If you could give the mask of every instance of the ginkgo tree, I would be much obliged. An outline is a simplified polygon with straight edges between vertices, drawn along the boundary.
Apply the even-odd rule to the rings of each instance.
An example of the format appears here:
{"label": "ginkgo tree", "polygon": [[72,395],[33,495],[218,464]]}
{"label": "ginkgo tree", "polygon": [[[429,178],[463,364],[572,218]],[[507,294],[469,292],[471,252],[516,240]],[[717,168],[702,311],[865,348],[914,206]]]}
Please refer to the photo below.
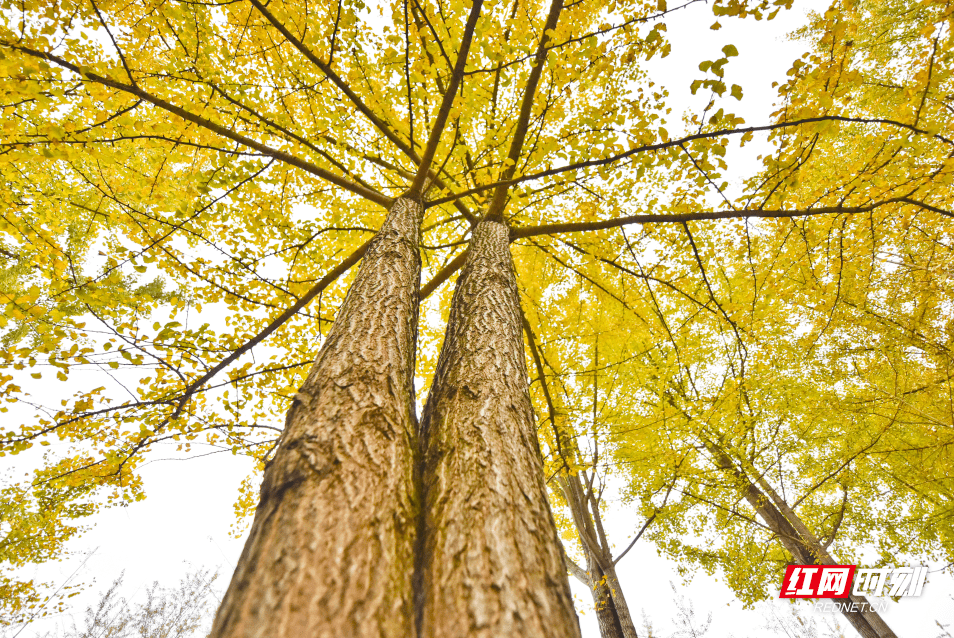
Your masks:
{"label": "ginkgo tree", "polygon": [[[918,38],[934,38],[933,58],[922,58],[913,43],[892,68],[874,43],[851,65],[872,8],[833,9],[811,26],[818,53],[794,64],[780,111],[751,126],[729,112],[744,89],[723,79],[739,47],[727,42],[718,60],[701,60],[691,89],[712,95],[703,112],[672,117],[659,78],[648,77],[642,61],[667,54],[666,17],[678,9],[711,11],[720,19],[770,19],[791,2],[726,0],[710,7],[643,2],[308,3],[70,0],[63,2],[4,2],[1,42],[3,214],[4,400],[36,412],[1,433],[7,455],[59,440],[32,484],[51,490],[104,490],[114,502],[144,497],[136,469],[156,446],[205,443],[254,457],[264,472],[259,499],[247,484],[239,509],[256,510],[248,542],[216,620],[212,635],[579,635],[544,479],[576,476],[586,463],[573,444],[589,393],[567,382],[564,408],[535,421],[527,373],[535,369],[537,400],[550,370],[573,376],[593,367],[583,308],[608,307],[600,348],[616,375],[613,395],[649,399],[714,461],[748,453],[757,414],[735,411],[749,384],[768,384],[748,350],[795,342],[804,326],[829,310],[833,327],[821,343],[855,327],[858,317],[842,311],[841,257],[818,237],[843,239],[855,263],[907,247],[908,236],[874,229],[909,229],[913,218],[943,229],[949,216],[949,129],[944,100],[949,35],[946,9],[929,3],[908,21]],[[896,357],[905,374],[931,376],[902,346],[903,335],[869,313],[857,329]],[[772,149],[759,176],[729,174],[727,148],[765,135]],[[670,459],[636,454],[638,443],[616,440],[618,458],[672,483]],[[918,279],[879,265],[870,295],[912,290]],[[903,99],[883,97],[864,73],[911,77]],[[944,507],[941,474],[910,498],[937,516]],[[21,378],[79,388],[50,403]],[[899,481],[917,472],[902,450],[891,448]],[[419,424],[416,412],[415,376],[431,383]],[[874,619],[854,619],[862,635],[892,635]],[[809,310],[802,316],[777,298],[779,286]],[[918,256],[947,237],[914,239]],[[773,340],[749,332],[769,315]],[[941,294],[927,301],[940,321],[947,309]],[[741,196],[728,197],[727,179],[745,180]],[[665,440],[668,425],[640,429]],[[535,358],[525,347],[532,334],[540,345]],[[765,462],[745,456],[742,473]],[[807,267],[808,283],[788,276]]]}
{"label": "ginkgo tree", "polygon": [[[623,238],[622,250],[602,252],[596,241],[562,239],[554,258],[575,266],[582,290],[562,312],[575,323],[585,304],[611,323],[580,335],[575,347],[559,332],[548,354],[550,385],[576,371],[578,382],[560,386],[574,397],[566,405],[586,405],[588,375],[610,369],[617,392],[600,403],[602,450],[617,454],[609,464],[629,476],[630,496],[653,521],[649,535],[680,564],[720,570],[743,601],[759,600],[776,587],[786,563],[858,562],[862,548],[875,550],[880,565],[951,557],[950,480],[950,232],[943,206],[950,196],[945,71],[949,15],[943,7],[846,2],[816,17],[805,34],[817,39],[817,49],[793,66],[780,119],[831,110],[834,86],[846,120],[872,114],[888,119],[902,113],[936,141],[912,152],[899,138],[857,121],[834,137],[807,126],[777,138],[778,154],[765,158],[766,173],[751,182],[743,200],[725,203],[742,208],[756,201],[858,200],[865,214],[758,224],[726,224],[701,234],[696,223],[685,227],[681,246],[660,244],[661,235],[652,229]],[[877,616],[845,614],[861,635],[894,635]],[[634,321],[643,321],[639,335],[615,346],[604,339],[596,357],[593,335],[611,334]],[[638,295],[595,284],[622,272],[641,282]],[[918,201],[920,196],[942,205],[889,214],[880,202]],[[718,167],[700,166],[700,177],[707,180]],[[546,307],[546,320],[553,322],[555,306]],[[568,350],[584,360],[566,360]],[[688,253],[682,264],[671,257]]]}

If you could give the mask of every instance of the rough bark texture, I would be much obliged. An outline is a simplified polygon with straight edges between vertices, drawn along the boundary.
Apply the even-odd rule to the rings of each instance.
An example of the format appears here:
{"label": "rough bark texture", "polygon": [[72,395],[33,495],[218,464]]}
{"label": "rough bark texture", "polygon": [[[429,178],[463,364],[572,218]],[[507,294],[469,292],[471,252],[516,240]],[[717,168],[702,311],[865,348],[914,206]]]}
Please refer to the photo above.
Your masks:
{"label": "rough bark texture", "polygon": [[498,222],[485,221],[475,227],[466,262],[457,283],[442,351],[422,419],[421,434],[424,453],[422,539],[419,555],[419,638],[498,638],[509,636],[524,638],[578,638],[580,634],[564,566],[562,552],[549,507],[528,387],[519,302],[507,228]]}
{"label": "rough bark texture", "polygon": [[249,537],[210,634],[211,638],[292,638],[399,637],[414,636],[413,556],[419,506],[414,474],[417,440],[413,381],[417,328],[420,263],[418,248],[422,206],[416,201],[398,198],[368,250],[329,335],[290,410],[276,454],[266,468],[259,503]]}
{"label": "rough bark texture", "polygon": [[[743,481],[743,491],[746,499],[767,525],[778,537],[781,543],[792,555],[798,564],[811,565],[837,564],[796,514],[778,496],[764,480],[759,479],[762,489],[750,481],[747,475],[737,469],[728,456],[720,447],[709,441],[705,441],[706,446],[713,455],[719,467],[731,473],[738,479]],[[898,638],[876,611],[843,611],[842,614],[863,638]],[[863,604],[867,608],[869,604],[865,596],[850,595],[833,601],[849,605],[853,603]],[[776,502],[782,503],[786,513],[776,506]],[[774,496],[776,500],[771,500],[769,496]],[[768,496],[763,489],[769,490]]]}
{"label": "rough bark texture", "polygon": [[[795,529],[804,543],[808,545],[811,554],[818,557],[817,562],[821,564],[838,564],[828,552],[827,549],[801,519],[776,492],[762,477],[757,477],[758,486],[769,497],[779,510]],[[878,612],[870,611],[863,611],[862,615],[876,633],[882,638],[897,638],[896,634],[889,627]],[[856,596],[852,594],[848,597],[852,602],[861,603],[868,603],[867,599],[862,596]]]}
{"label": "rough bark texture", "polygon": [[587,537],[589,531],[587,517],[580,506],[574,489],[569,483],[575,478],[579,482],[578,477],[568,476],[560,476],[557,481],[565,498],[570,506],[571,512],[586,562],[586,570],[579,568],[569,557],[565,558],[568,568],[590,591],[592,596],[601,638],[623,638],[623,632],[605,576],[597,558],[589,548]]}

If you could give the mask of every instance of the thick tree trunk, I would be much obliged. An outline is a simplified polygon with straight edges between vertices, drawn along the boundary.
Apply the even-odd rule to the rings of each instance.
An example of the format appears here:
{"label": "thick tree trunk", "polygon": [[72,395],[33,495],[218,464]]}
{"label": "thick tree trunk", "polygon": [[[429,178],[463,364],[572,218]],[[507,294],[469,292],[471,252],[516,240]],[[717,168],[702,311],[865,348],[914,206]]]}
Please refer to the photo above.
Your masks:
{"label": "thick tree trunk", "polygon": [[507,227],[495,221],[483,221],[474,230],[470,248],[454,294],[447,331],[421,425],[424,460],[421,547],[419,554],[419,638],[498,638],[506,636],[525,638],[576,638],[580,636],[558,537],[549,508],[529,392],[521,325],[521,315]]}
{"label": "thick tree trunk", "polygon": [[420,259],[418,250],[422,205],[403,197],[397,200],[368,250],[334,324],[302,388],[293,401],[275,456],[266,468],[259,503],[249,537],[210,634],[211,638],[288,638],[409,637],[414,635],[413,558],[419,508],[415,477],[417,439],[413,381],[417,330]]}
{"label": "thick tree trunk", "polygon": [[[742,482],[743,493],[746,499],[793,557],[799,564],[810,565],[836,564],[814,535],[810,532],[798,516],[785,504],[765,481],[759,479],[762,489],[750,480],[746,474],[737,468],[727,454],[715,443],[703,440],[720,468],[730,473]],[[898,638],[876,611],[842,611],[843,615],[863,638]],[[870,608],[866,597],[850,595],[834,601],[848,605],[856,602],[863,608]],[[781,502],[787,513],[782,512],[775,502]],[[763,489],[767,489],[771,493],[767,495]],[[777,497],[774,501],[770,496]]]}

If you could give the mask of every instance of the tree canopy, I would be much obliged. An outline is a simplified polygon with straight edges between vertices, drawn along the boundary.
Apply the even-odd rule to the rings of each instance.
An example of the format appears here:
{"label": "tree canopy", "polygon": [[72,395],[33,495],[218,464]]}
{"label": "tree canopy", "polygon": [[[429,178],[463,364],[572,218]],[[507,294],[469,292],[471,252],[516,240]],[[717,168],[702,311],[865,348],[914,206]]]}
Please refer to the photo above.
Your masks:
{"label": "tree canopy", "polygon": [[[37,504],[38,516],[4,514],[0,559],[11,565],[50,558],[95,507],[144,498],[136,470],[156,446],[204,446],[269,460],[289,406],[389,205],[415,184],[419,166],[431,165],[422,238],[422,304],[417,376],[432,377],[451,295],[471,230],[491,207],[505,212],[523,307],[527,359],[548,478],[590,469],[623,481],[629,502],[654,521],[647,535],[688,568],[720,569],[743,601],[762,598],[789,559],[743,495],[750,484],[794,511],[824,546],[847,561],[863,543],[875,543],[883,559],[953,555],[951,438],[952,242],[952,8],[938,1],[838,0],[797,34],[810,50],[779,80],[777,110],[749,123],[731,112],[745,88],[724,81],[726,67],[746,48],[727,41],[718,60],[691,60],[692,90],[712,97],[702,112],[671,113],[662,80],[648,73],[646,61],[672,54],[666,25],[672,11],[712,12],[716,20],[745,20],[751,29],[793,8],[791,0],[654,1],[450,2],[107,0],[4,0],[0,36],[0,104],[3,108],[0,263],[0,394],[5,402],[1,454],[22,454],[37,472],[9,489]],[[479,10],[469,54],[442,133],[430,140],[472,10]],[[760,168],[729,164],[746,144],[758,144]],[[253,476],[236,502],[240,518],[255,506]],[[10,580],[10,586],[27,599],[33,585]]]}

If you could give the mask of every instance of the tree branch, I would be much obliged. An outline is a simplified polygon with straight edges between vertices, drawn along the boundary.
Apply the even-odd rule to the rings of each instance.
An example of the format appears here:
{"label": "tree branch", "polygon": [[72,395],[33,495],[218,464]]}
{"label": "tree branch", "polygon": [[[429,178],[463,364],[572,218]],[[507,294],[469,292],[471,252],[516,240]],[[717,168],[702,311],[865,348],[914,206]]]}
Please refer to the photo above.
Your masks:
{"label": "tree branch", "polygon": [[466,259],[467,251],[463,251],[450,262],[446,265],[426,284],[421,288],[419,297],[422,300],[428,296],[442,284],[454,273],[462,267]]}
{"label": "tree branch", "polygon": [[466,24],[462,38],[457,60],[448,87],[444,93],[440,107],[434,123],[429,135],[428,141],[420,161],[417,174],[406,196],[414,200],[420,197],[424,189],[425,182],[453,103],[455,95],[462,79],[470,46],[482,5],[483,0],[475,0]]}
{"label": "tree branch", "polygon": [[909,204],[945,216],[954,218],[954,213],[907,197],[898,197],[863,206],[851,207],[840,206],[798,210],[783,210],[745,209],[721,211],[669,214],[650,214],[636,215],[594,222],[560,223],[536,226],[512,228],[510,232],[511,241],[521,238],[564,233],[593,231],[619,227],[630,224],[663,223],[681,223],[692,221],[757,218],[793,218],[832,214],[857,214],[870,212],[880,207],[894,203]]}
{"label": "tree branch", "polygon": [[631,542],[627,547],[617,558],[612,561],[614,565],[618,563],[632,548],[641,537],[648,527],[654,520],[657,514],[653,512],[653,515],[646,520],[644,524]]}
{"label": "tree branch", "polygon": [[578,565],[569,557],[561,541],[560,545],[563,554],[564,562],[568,571],[581,582],[588,587],[591,586],[588,573]]}
{"label": "tree branch", "polygon": [[548,387],[541,357],[532,328],[521,306],[521,312],[523,327],[526,334],[531,353],[548,409],[549,419],[554,436],[556,447],[556,451],[560,458],[562,465],[556,472],[570,469],[561,439],[561,433],[557,424],[557,411]]}
{"label": "tree branch", "polygon": [[408,143],[403,140],[392,130],[390,126],[375,114],[329,65],[323,61],[300,40],[287,29],[266,7],[260,0],[248,0],[302,55],[310,61],[339,88],[358,110],[390,141],[410,158],[419,163],[420,159]]}
{"label": "tree branch", "polygon": [[204,375],[189,385],[179,399],[175,410],[169,421],[177,418],[184,408],[189,399],[203,385],[246,352],[265,339],[295,315],[328,286],[358,262],[363,256],[373,240],[373,238],[364,243],[341,262],[295,303],[275,319],[264,329],[221,361]]}
{"label": "tree branch", "polygon": [[245,146],[255,149],[263,154],[301,169],[389,209],[393,199],[377,191],[352,182],[327,170],[287,153],[254,140],[148,93],[137,86],[126,84],[97,74],[73,64],[58,56],[7,42],[0,42],[0,46],[5,46],[37,58],[46,60],[75,73],[86,79],[133,95],[179,117]]}
{"label": "tree branch", "polygon": [[525,87],[521,105],[520,113],[505,165],[487,212],[486,219],[502,221],[508,192],[525,140],[536,92],[548,52],[547,45],[551,39],[550,35],[556,27],[563,7],[563,0],[552,0],[549,12],[535,56],[535,60]]}
{"label": "tree branch", "polygon": [[[387,123],[376,115],[346,83],[335,72],[296,37],[258,0],[249,0],[256,8],[298,51],[319,68],[345,95],[354,105],[372,124],[380,132],[410,159],[418,165],[422,166],[422,159],[410,145],[399,137]],[[476,217],[463,203],[458,201],[463,196],[453,195],[448,196],[447,201],[453,204],[472,224],[476,222]],[[452,190],[434,174],[430,175],[434,185],[443,190]]]}
{"label": "tree branch", "polygon": [[563,173],[588,168],[608,165],[641,153],[663,150],[679,146],[691,141],[750,133],[771,131],[813,123],[828,122],[841,122],[867,124],[881,124],[899,127],[916,133],[933,137],[949,145],[954,146],[954,141],[939,134],[931,133],[904,123],[885,119],[872,119],[838,116],[820,116],[810,118],[768,125],[735,129],[727,129],[695,134],[674,140],[641,146],[606,158],[586,161],[561,167],[554,168],[512,179],[506,178],[499,181],[474,187],[456,195],[433,200],[427,205],[437,205],[453,201],[454,197],[464,197],[504,186],[512,186],[517,184]]}

